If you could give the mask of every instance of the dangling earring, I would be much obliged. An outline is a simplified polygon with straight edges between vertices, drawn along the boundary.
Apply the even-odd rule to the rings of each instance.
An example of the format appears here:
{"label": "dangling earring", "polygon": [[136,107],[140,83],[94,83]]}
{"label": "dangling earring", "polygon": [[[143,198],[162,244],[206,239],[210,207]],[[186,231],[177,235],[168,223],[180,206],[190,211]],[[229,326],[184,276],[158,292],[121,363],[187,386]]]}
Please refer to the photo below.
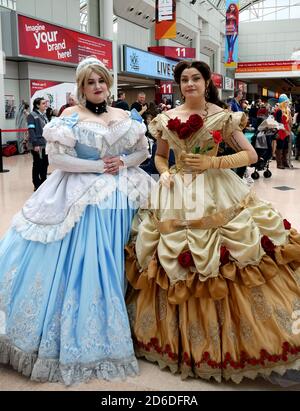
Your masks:
{"label": "dangling earring", "polygon": [[181,97],[181,101],[185,102],[185,98],[182,94]]}
{"label": "dangling earring", "polygon": [[208,100],[209,98],[209,91],[207,86],[205,89],[205,100]]}

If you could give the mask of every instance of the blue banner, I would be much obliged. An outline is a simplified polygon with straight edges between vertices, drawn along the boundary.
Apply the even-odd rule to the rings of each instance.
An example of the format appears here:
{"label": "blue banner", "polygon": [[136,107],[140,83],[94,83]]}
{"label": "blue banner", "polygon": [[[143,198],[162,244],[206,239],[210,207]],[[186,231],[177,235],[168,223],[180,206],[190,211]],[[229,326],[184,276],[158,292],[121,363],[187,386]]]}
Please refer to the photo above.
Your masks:
{"label": "blue banner", "polygon": [[225,37],[225,67],[229,67],[236,68],[238,60],[238,39],[239,17],[239,0],[226,0],[226,4]]}
{"label": "blue banner", "polygon": [[168,80],[173,80],[173,70],[177,62],[149,52],[131,47],[124,45],[123,51],[124,65],[124,71],[128,73],[149,77],[157,79]]}

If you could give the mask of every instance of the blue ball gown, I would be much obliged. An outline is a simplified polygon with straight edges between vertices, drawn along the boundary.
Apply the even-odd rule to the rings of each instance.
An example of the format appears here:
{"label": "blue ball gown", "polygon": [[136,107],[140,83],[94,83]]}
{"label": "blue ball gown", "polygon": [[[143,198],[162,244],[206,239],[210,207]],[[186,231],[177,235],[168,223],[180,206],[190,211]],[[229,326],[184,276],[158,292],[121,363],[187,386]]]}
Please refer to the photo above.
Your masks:
{"label": "blue ball gown", "polygon": [[[12,225],[0,243],[0,311],[2,322],[0,333],[0,363],[11,364],[14,369],[36,381],[61,381],[67,385],[88,380],[94,377],[106,379],[136,375],[139,371],[134,352],[124,297],[126,286],[124,275],[124,248],[128,240],[133,217],[137,209],[146,199],[151,178],[136,165],[122,169],[117,176],[95,173],[77,173],[55,170],[42,186],[30,198],[19,213],[14,217]],[[107,156],[126,156],[138,152],[147,153],[147,144],[144,125],[133,119],[131,115],[109,127],[99,123],[79,121],[78,113],[71,116],[52,120],[44,129],[48,154],[62,153],[82,159],[95,160]]]}

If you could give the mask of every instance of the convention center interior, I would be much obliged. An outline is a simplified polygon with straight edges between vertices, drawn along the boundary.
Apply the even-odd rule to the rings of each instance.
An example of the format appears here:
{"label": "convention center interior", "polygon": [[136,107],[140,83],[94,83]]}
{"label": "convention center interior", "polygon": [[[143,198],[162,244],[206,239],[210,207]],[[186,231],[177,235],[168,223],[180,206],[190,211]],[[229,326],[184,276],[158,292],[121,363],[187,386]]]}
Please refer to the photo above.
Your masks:
{"label": "convention center interior", "polygon": [[[0,0],[0,391],[75,391],[120,392],[131,407],[137,399],[131,392],[148,392],[150,405],[201,405],[201,391],[300,391],[300,0],[25,0]],[[102,398],[101,405],[122,405],[117,395]],[[162,397],[168,391],[177,393]]]}

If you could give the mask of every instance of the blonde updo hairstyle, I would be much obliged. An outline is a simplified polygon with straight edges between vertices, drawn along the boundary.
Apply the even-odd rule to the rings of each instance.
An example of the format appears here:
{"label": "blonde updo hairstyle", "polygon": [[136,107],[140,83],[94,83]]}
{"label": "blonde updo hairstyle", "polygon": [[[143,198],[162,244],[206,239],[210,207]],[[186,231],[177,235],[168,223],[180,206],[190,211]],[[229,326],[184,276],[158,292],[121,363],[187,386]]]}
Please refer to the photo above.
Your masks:
{"label": "blonde updo hairstyle", "polygon": [[106,84],[109,91],[108,99],[111,95],[110,90],[113,84],[113,78],[109,72],[102,63],[98,64],[91,62],[91,64],[84,64],[83,61],[82,68],[80,67],[80,63],[76,72],[77,94],[78,101],[80,105],[85,105],[85,101],[84,88],[87,84],[89,78],[92,72],[96,73],[99,76],[103,79]]}

